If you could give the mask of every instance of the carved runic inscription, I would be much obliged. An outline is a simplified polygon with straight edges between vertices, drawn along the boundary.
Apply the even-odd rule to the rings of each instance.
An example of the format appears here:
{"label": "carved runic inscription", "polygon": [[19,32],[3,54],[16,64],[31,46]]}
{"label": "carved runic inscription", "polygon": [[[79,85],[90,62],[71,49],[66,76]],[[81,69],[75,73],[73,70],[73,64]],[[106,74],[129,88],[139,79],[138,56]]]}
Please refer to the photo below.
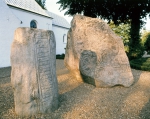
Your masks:
{"label": "carved runic inscription", "polygon": [[36,52],[37,66],[38,72],[37,70],[38,74],[37,72],[38,79],[39,91],[40,96],[39,109],[40,110],[42,111],[41,107],[46,106],[46,102],[51,99],[51,94],[50,94],[52,86],[52,77],[50,73],[51,71],[50,72],[51,68],[50,70],[51,65],[50,60],[50,41],[48,39],[44,38],[39,38],[39,36],[36,40]]}
{"label": "carved runic inscription", "polygon": [[48,30],[36,29],[28,28],[25,27],[21,28],[17,28],[15,32],[15,36],[11,49],[11,62],[12,68],[11,79],[12,87],[14,88],[14,92],[15,110],[16,114],[22,117],[35,115],[39,113],[42,114],[52,112],[58,108],[58,84],[56,76],[56,58],[55,60],[56,52],[56,46],[55,37],[53,31]]}

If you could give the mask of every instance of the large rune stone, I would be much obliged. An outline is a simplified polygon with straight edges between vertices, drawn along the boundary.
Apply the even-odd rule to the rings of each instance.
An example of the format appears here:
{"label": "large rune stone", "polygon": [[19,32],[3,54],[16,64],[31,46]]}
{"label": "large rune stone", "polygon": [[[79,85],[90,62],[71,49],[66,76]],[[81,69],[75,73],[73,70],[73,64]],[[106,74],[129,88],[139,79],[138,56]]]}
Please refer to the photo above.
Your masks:
{"label": "large rune stone", "polygon": [[18,28],[15,32],[14,40],[12,44],[11,51],[11,66],[12,64],[11,80],[12,86],[14,90],[14,94],[15,108],[16,114],[20,115],[21,116],[28,116],[33,115],[39,113],[44,113],[51,112],[56,109],[57,109],[58,105],[58,85],[56,75],[56,44],[53,32],[51,31],[42,30],[26,28]]}
{"label": "large rune stone", "polygon": [[68,38],[66,50],[65,61],[64,61],[66,66],[70,71],[78,80],[87,82],[88,83],[95,85],[97,87],[111,87],[117,85],[122,85],[126,87],[129,87],[133,82],[133,76],[131,72],[131,70],[128,59],[124,50],[124,47],[122,39],[113,32],[107,24],[103,21],[99,19],[87,17],[79,15],[75,15],[71,23],[71,27],[68,33]]}

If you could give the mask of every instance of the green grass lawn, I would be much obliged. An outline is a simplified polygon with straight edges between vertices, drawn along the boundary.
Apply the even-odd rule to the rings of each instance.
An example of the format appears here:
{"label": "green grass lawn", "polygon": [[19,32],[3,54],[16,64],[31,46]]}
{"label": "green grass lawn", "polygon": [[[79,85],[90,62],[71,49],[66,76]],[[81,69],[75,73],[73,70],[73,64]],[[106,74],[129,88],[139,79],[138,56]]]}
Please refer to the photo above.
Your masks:
{"label": "green grass lawn", "polygon": [[140,59],[135,59],[130,61],[130,64],[131,68],[140,70],[149,71],[150,71],[150,58],[138,58]]}

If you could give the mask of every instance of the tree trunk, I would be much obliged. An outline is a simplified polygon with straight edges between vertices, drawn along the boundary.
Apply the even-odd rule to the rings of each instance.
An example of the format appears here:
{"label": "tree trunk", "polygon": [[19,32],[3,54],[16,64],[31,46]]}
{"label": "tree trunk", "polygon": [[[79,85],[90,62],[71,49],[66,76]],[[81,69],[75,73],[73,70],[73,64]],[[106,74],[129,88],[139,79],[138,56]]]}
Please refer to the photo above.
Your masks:
{"label": "tree trunk", "polygon": [[138,57],[141,53],[140,48],[141,48],[140,45],[140,30],[142,23],[141,25],[142,21],[140,19],[140,15],[135,14],[133,18],[132,16],[133,20],[132,18],[131,22],[130,36],[131,36],[129,43],[129,58],[132,58],[130,59]]}

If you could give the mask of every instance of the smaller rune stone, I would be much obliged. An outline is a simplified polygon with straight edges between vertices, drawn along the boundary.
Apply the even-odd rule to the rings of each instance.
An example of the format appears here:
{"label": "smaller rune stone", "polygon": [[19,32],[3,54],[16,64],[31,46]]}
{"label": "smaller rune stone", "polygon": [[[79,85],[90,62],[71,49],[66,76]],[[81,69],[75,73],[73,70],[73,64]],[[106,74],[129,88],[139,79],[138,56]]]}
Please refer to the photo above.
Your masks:
{"label": "smaller rune stone", "polygon": [[111,87],[117,85],[122,85],[126,87],[128,87],[132,85],[134,81],[129,62],[124,49],[123,40],[113,32],[109,26],[102,20],[96,18],[92,18],[80,15],[75,15],[71,23],[71,27],[69,31],[68,32],[68,37],[64,62],[66,67],[69,69],[71,74],[75,76],[77,80],[86,82],[90,84],[94,85],[97,87]]}
{"label": "smaller rune stone", "polygon": [[28,28],[18,28],[15,32],[14,39],[11,48],[11,63],[12,67],[11,76],[11,81],[14,91],[15,111],[17,115],[22,116],[29,116],[34,115],[38,113],[44,113],[51,112],[57,109],[58,107],[58,85],[56,75],[56,58],[55,60],[56,52],[56,44],[53,32],[44,30]]}

